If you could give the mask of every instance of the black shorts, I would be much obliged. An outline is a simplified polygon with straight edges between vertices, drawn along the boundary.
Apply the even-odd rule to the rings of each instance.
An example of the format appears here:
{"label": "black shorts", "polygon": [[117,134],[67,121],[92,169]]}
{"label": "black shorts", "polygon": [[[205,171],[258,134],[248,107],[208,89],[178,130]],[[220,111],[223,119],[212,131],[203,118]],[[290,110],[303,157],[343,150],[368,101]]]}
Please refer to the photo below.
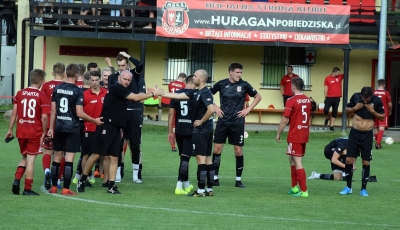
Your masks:
{"label": "black shorts", "polygon": [[94,141],[95,132],[84,132],[82,136],[82,149],[81,151],[82,155],[89,155],[89,157],[92,153],[92,148]]}
{"label": "black shorts", "polygon": [[[332,172],[337,172],[342,171],[343,173],[345,169],[331,162],[331,160],[330,156],[332,156],[334,151],[335,151],[333,148],[333,150],[329,148],[325,148],[324,150],[324,154],[326,158],[330,160]],[[346,163],[345,157],[340,157],[339,159],[343,164],[347,164]]]}
{"label": "black shorts", "polygon": [[194,133],[192,134],[193,150],[195,155],[206,156],[211,156],[212,148],[212,140],[213,134],[211,133]]}
{"label": "black shorts", "polygon": [[56,131],[53,138],[53,150],[56,151],[75,152],[73,153],[79,152],[81,151],[80,146],[80,133],[78,132],[71,133],[63,132],[58,132]]}
{"label": "black shorts", "polygon": [[340,97],[326,97],[324,101],[325,108],[327,108],[329,110],[330,107],[337,108],[338,108],[338,107],[340,103]]}
{"label": "black shorts", "polygon": [[226,138],[228,138],[228,140],[229,144],[237,146],[244,146],[244,123],[230,123],[226,122],[218,121],[216,127],[214,137],[214,143],[221,144],[227,143],[226,142]]}
{"label": "black shorts", "polygon": [[176,140],[179,152],[179,155],[183,155],[182,154],[189,156],[194,156],[193,146],[192,139],[192,135],[182,135],[176,134]]}
{"label": "black shorts", "polygon": [[369,161],[373,160],[372,159],[372,154],[373,134],[373,130],[365,131],[361,131],[354,128],[351,128],[349,136],[348,144],[347,149],[347,157],[352,157],[356,158],[361,155],[362,160]]}
{"label": "black shorts", "polygon": [[92,147],[92,153],[98,154],[102,156],[109,156],[118,157],[120,148],[120,144],[122,140],[121,133],[121,129],[118,127],[114,125],[107,123],[102,124],[104,125],[98,126],[97,125],[96,131],[94,137],[94,144]]}

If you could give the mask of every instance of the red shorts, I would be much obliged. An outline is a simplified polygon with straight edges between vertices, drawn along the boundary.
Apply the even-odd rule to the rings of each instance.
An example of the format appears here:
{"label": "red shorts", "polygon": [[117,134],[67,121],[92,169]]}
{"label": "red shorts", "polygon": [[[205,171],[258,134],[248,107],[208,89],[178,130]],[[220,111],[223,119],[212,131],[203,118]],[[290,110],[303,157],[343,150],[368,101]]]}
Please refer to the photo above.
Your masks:
{"label": "red shorts", "polygon": [[374,127],[376,128],[380,127],[384,127],[387,128],[387,126],[388,128],[387,121],[388,120],[386,116],[383,121],[379,120],[380,119],[375,119]]}
{"label": "red shorts", "polygon": [[294,156],[301,157],[305,155],[306,145],[306,143],[288,143],[287,154],[288,155]]}
{"label": "red shorts", "polygon": [[20,151],[22,155],[36,155],[44,153],[42,151],[40,140],[40,138],[34,139],[22,138],[18,138],[19,145],[20,147]]}

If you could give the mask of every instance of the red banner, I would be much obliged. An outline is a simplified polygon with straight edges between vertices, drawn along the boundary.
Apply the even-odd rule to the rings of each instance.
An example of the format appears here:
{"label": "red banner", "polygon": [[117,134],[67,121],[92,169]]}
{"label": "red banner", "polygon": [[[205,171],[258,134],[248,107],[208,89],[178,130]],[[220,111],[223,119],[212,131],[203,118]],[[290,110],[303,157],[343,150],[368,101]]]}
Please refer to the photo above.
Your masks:
{"label": "red banner", "polygon": [[118,52],[124,51],[128,53],[128,48],[124,48],[106,47],[100,47],[80,46],[72,46],[60,45],[59,48],[59,55],[80,56],[87,56],[108,57],[115,57],[120,53]]}
{"label": "red banner", "polygon": [[175,38],[202,39],[232,40],[245,41],[274,41],[298,43],[339,44],[349,44],[349,26],[350,6],[336,5],[298,4],[285,3],[222,1],[201,1],[195,0],[177,1],[157,0],[157,19],[156,36]]}

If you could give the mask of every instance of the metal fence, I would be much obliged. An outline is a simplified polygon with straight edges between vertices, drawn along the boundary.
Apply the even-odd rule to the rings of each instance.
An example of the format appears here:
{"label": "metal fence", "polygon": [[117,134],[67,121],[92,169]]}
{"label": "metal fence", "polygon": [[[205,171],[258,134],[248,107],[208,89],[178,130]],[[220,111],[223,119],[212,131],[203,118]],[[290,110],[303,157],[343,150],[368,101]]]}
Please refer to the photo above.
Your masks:
{"label": "metal fence", "polygon": [[13,105],[14,88],[14,74],[10,75],[12,76],[0,76],[0,112],[4,112],[12,109]]}

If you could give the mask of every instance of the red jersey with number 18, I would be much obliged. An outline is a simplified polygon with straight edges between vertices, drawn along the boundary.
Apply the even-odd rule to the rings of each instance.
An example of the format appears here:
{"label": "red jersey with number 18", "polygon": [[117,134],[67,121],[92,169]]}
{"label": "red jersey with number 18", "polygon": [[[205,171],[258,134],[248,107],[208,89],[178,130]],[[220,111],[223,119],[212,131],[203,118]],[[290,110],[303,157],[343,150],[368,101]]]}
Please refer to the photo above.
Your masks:
{"label": "red jersey with number 18", "polygon": [[287,100],[285,109],[284,116],[289,118],[290,123],[288,135],[287,140],[288,143],[307,143],[309,138],[309,127],[311,111],[311,101],[308,97],[303,94],[297,94]]}
{"label": "red jersey with number 18", "polygon": [[32,87],[28,87],[28,88],[18,91],[14,99],[14,104],[17,105],[17,127],[16,134],[17,138],[27,138],[32,139],[41,137],[43,131],[41,118],[42,114],[50,114],[50,104],[45,94],[37,89]]}

